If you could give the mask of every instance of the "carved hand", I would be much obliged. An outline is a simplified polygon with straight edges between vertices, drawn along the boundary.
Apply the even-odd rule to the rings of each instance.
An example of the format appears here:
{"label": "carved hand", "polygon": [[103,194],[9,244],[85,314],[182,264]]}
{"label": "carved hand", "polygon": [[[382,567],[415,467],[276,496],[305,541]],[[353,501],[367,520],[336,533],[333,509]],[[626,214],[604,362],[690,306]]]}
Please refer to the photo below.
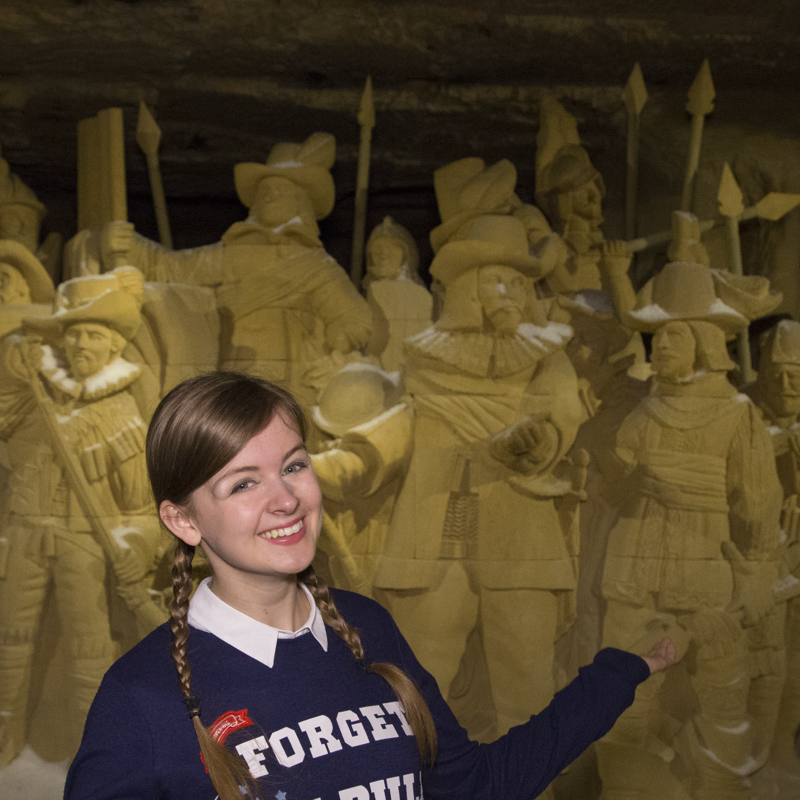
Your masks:
{"label": "carved hand", "polygon": [[558,431],[550,421],[534,416],[530,416],[519,422],[510,426],[491,438],[489,446],[490,454],[513,470],[523,474],[534,474],[552,462],[558,450],[559,442]]}
{"label": "carved hand", "polygon": [[363,348],[368,343],[370,332],[369,327],[363,324],[351,322],[334,322],[326,327],[326,342],[331,350],[346,353]]}
{"label": "carved hand", "polygon": [[601,250],[601,256],[600,267],[610,276],[626,276],[631,263],[632,257],[626,250],[626,244],[623,240],[604,241]]}
{"label": "carved hand", "polygon": [[126,222],[116,221],[107,224],[101,233],[101,253],[104,269],[112,269],[124,263],[133,243],[134,225]]}

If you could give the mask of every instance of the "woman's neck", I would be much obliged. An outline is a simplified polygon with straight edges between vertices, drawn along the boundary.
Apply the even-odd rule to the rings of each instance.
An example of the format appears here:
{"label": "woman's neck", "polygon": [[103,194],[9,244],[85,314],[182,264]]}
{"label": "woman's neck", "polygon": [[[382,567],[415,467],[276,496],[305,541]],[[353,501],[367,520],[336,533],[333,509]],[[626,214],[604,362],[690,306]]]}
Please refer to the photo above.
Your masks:
{"label": "woman's neck", "polygon": [[302,627],[308,618],[310,609],[308,597],[299,586],[296,576],[288,576],[282,581],[265,581],[263,576],[221,576],[214,574],[209,587],[219,599],[244,614],[258,621],[280,630],[295,631]]}

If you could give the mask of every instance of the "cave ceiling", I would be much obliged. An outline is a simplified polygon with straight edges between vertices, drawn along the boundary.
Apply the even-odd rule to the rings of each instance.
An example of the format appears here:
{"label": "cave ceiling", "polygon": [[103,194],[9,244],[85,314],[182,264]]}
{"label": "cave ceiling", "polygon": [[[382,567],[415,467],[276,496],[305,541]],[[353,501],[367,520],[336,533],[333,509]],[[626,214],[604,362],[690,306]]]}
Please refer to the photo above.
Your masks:
{"label": "cave ceiling", "polygon": [[373,134],[371,218],[407,210],[412,228],[425,226],[436,212],[431,187],[431,170],[456,158],[476,154],[491,162],[507,156],[519,167],[520,194],[532,196],[539,98],[549,88],[578,119],[581,136],[609,186],[609,204],[619,208],[624,177],[626,116],[620,94],[635,62],[640,62],[650,97],[642,114],[641,167],[644,182],[679,195],[689,138],[686,92],[705,57],[710,63],[718,99],[707,124],[707,141],[724,150],[751,136],[792,143],[800,136],[797,88],[800,83],[800,21],[795,0],[755,3],[738,0],[690,2],[468,0],[425,3],[383,0],[0,0],[0,142],[4,158],[50,208],[46,225],[68,237],[75,232],[76,124],[105,107],[124,108],[130,219],[145,233],[154,230],[145,160],[134,142],[138,103],[146,101],[162,129],[161,167],[177,245],[188,246],[216,240],[230,222],[243,216],[233,188],[232,166],[239,161],[263,161],[276,141],[300,141],[314,130],[331,131],[338,139],[338,160],[334,171],[340,207],[330,235],[344,239],[346,208],[351,209],[359,138],[356,115],[365,78],[372,75],[377,121]]}

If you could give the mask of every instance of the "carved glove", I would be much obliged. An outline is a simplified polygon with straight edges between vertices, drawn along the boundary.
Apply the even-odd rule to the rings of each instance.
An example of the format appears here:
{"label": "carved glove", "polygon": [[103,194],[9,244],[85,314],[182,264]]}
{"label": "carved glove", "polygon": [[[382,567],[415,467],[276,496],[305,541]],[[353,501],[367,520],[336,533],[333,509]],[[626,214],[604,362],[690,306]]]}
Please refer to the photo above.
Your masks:
{"label": "carved glove", "polygon": [[536,415],[532,415],[517,423],[510,426],[491,438],[489,445],[490,454],[511,469],[522,474],[530,475],[541,471],[552,463],[558,451],[559,445],[559,434],[557,428],[548,420]]}

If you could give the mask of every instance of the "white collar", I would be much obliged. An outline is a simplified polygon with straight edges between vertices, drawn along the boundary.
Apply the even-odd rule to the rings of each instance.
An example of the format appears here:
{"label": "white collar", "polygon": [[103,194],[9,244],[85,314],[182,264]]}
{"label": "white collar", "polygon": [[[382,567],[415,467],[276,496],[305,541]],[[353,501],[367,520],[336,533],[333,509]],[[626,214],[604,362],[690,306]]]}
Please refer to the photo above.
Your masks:
{"label": "white collar", "polygon": [[262,623],[240,612],[217,597],[210,588],[211,578],[206,578],[200,584],[190,602],[188,621],[191,626],[199,630],[211,633],[237,649],[269,667],[273,667],[278,639],[292,639],[310,632],[326,653],[328,644],[326,629],[320,612],[309,589],[303,583],[299,584],[309,600],[311,608],[307,621],[296,631],[284,631]]}

